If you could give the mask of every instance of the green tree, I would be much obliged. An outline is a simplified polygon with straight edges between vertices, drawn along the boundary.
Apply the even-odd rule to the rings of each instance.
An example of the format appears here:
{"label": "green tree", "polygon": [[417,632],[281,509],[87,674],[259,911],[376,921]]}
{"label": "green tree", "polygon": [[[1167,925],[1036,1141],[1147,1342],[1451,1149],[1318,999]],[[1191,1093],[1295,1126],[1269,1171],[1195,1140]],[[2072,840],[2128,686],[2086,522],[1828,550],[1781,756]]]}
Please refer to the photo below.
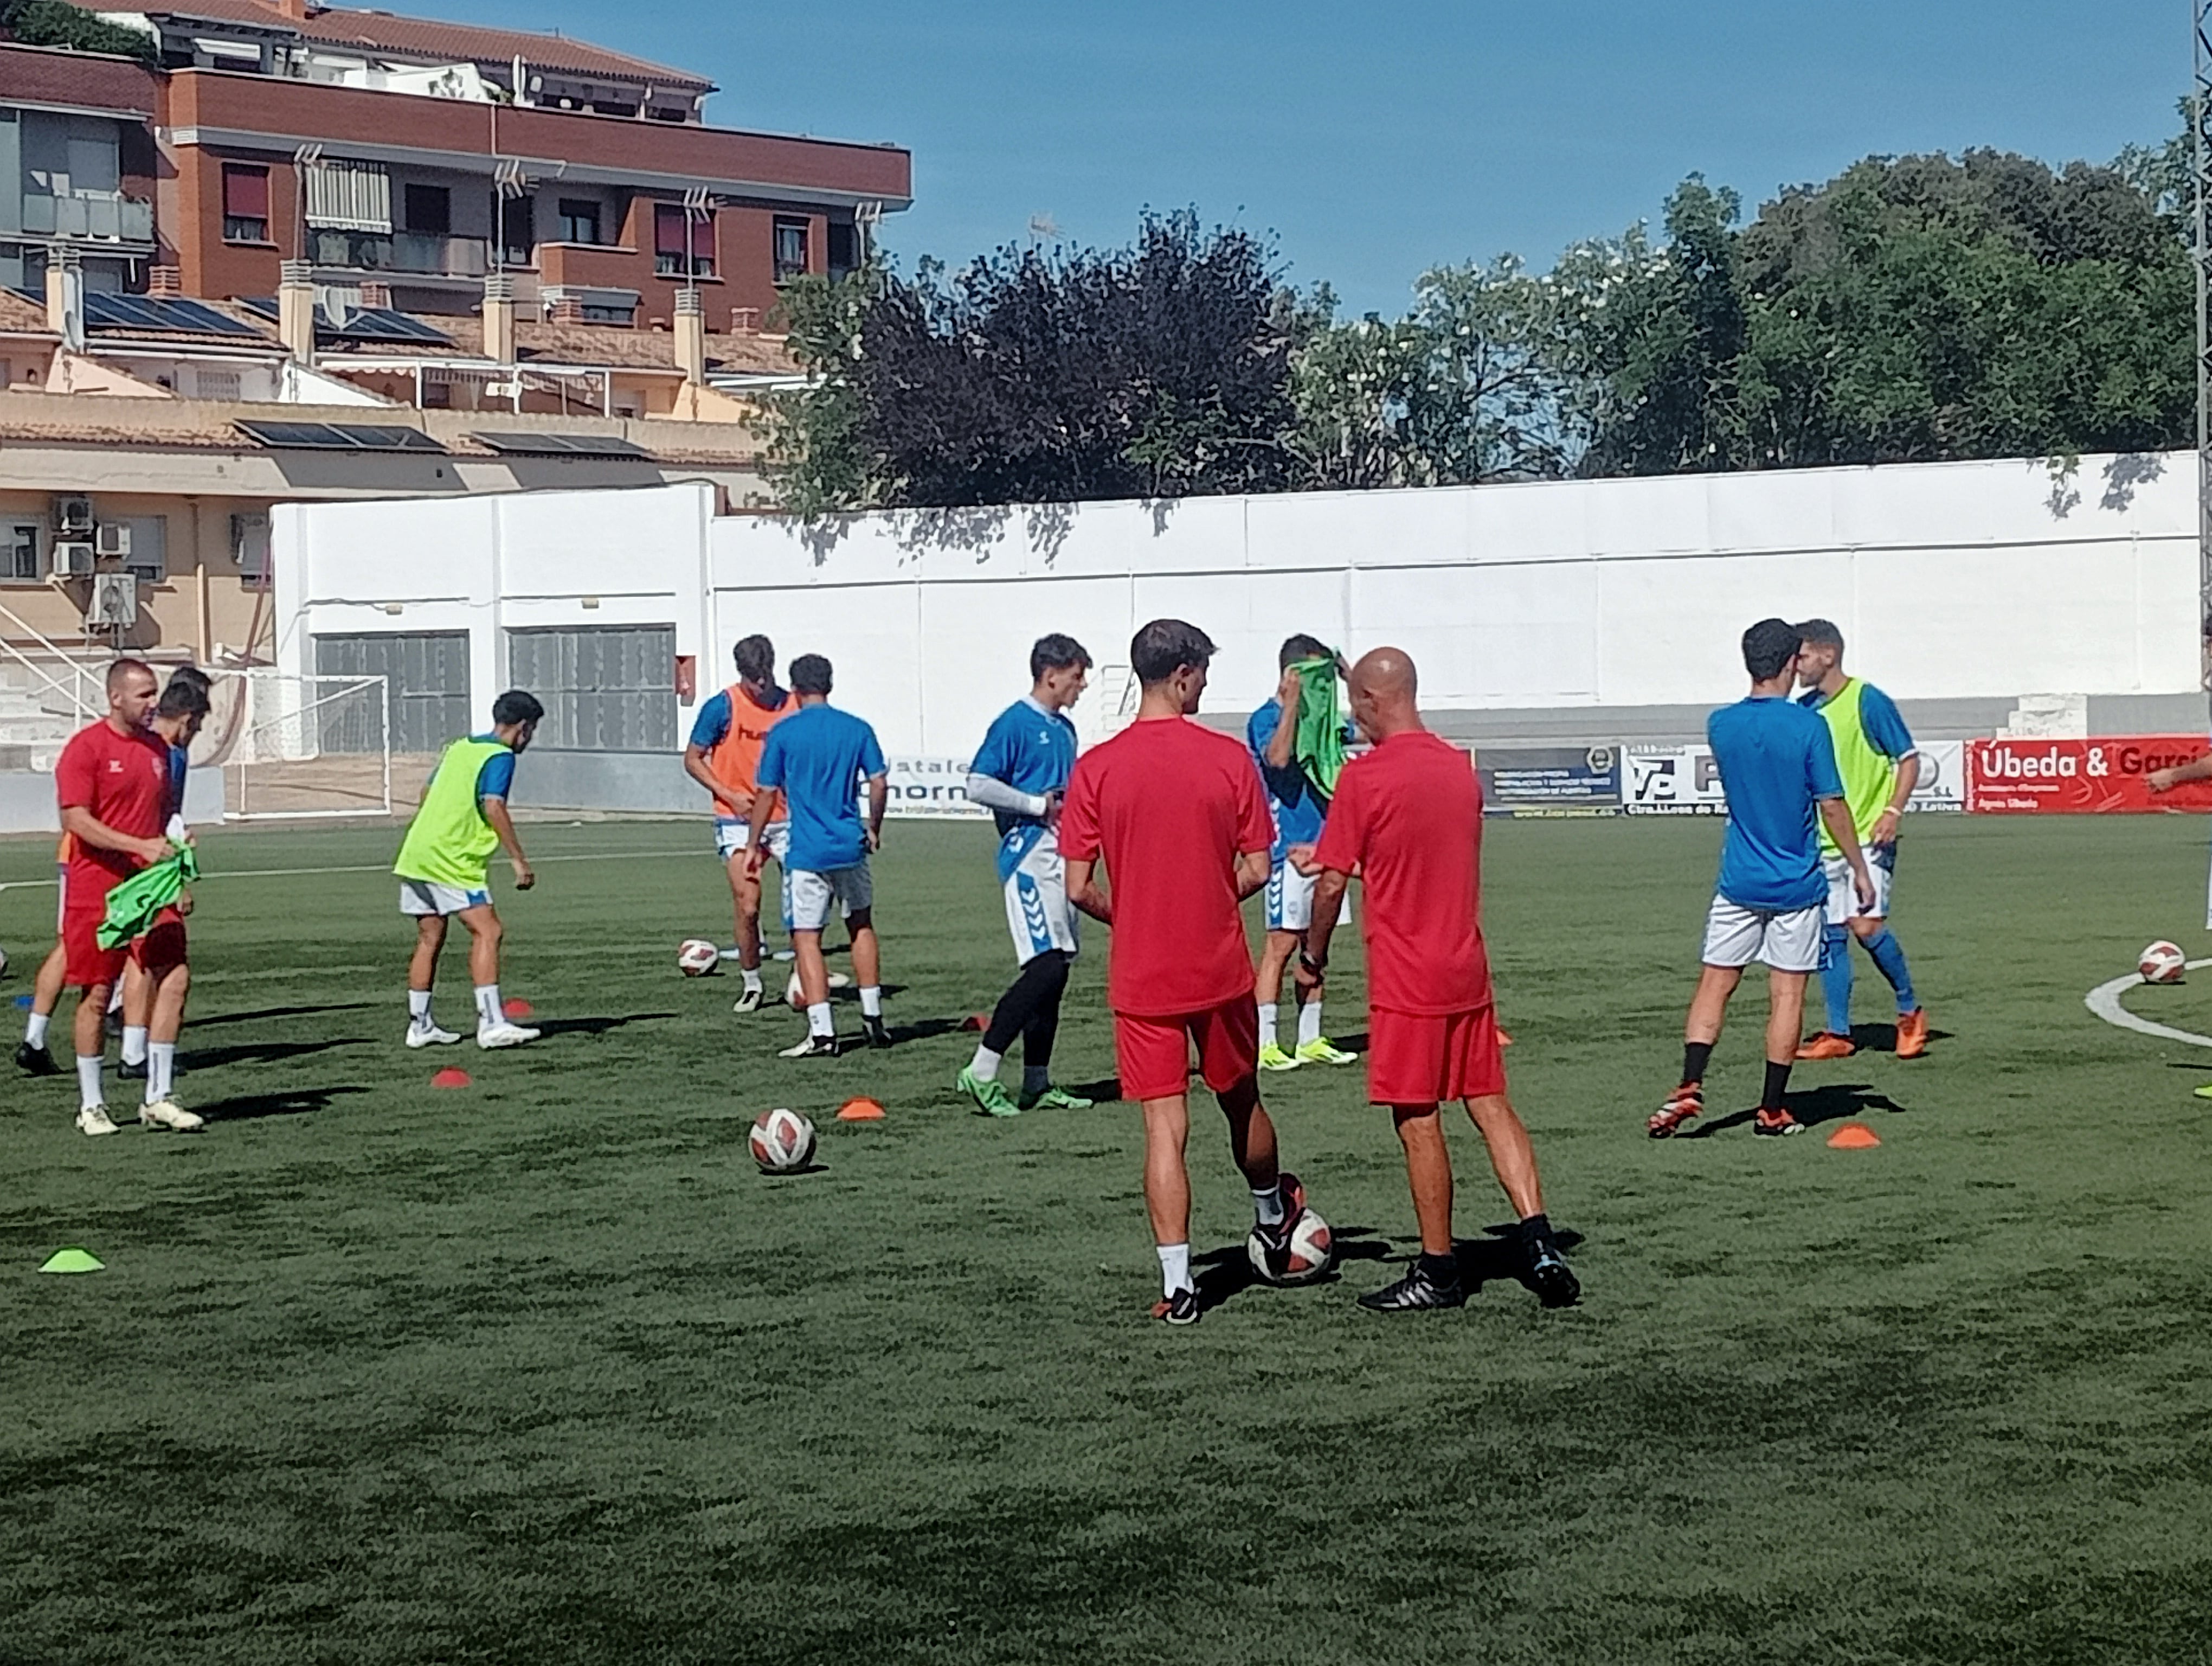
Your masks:
{"label": "green tree", "polygon": [[143,31],[109,22],[65,0],[0,0],[0,34],[25,46],[52,46],[132,58],[151,66],[157,61],[156,41]]}
{"label": "green tree", "polygon": [[862,321],[882,286],[880,270],[870,265],[834,280],[819,275],[798,278],[785,289],[770,324],[785,333],[788,350],[807,379],[803,386],[771,392],[763,401],[767,475],[781,506],[805,517],[878,507],[884,495],[863,435],[863,411],[854,372],[860,358]]}

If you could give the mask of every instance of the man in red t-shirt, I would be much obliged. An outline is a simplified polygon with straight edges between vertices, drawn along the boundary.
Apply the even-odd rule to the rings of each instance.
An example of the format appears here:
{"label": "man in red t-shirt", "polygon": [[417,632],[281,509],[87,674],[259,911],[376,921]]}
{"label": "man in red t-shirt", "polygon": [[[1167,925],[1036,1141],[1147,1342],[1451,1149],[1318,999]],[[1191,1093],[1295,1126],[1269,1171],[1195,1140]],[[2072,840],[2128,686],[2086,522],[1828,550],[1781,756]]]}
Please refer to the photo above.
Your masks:
{"label": "man in red t-shirt", "polygon": [[171,848],[164,836],[171,793],[168,751],[150,729],[158,694],[155,673],[143,661],[123,658],[109,667],[105,684],[109,712],[102,721],[79,732],[64,747],[54,769],[60,818],[70,843],[62,922],[66,984],[81,991],[74,1018],[75,1052],[82,1098],[76,1126],[87,1135],[113,1133],[116,1126],[105,1108],[101,1079],[108,996],[128,958],[129,948],[102,949],[96,939],[110,889],[137,870],[168,856]]}
{"label": "man in red t-shirt", "polygon": [[[1189,1183],[1185,1162],[1190,1048],[1196,1043],[1201,1074],[1228,1120],[1233,1155],[1252,1189],[1259,1236],[1273,1263],[1283,1260],[1303,1205],[1296,1178],[1279,1172],[1274,1127],[1259,1099],[1254,976],[1239,904],[1267,883],[1273,832],[1257,775],[1240,741],[1189,721],[1205,689],[1213,645],[1201,630],[1178,620],[1155,620],[1135,635],[1131,663],[1143,689],[1139,710],[1130,727],[1079,757],[1070,777],[1058,830],[1070,902],[1112,928],[1108,977],[1122,1094],[1141,1103],[1146,1139],[1146,1193],[1161,1267],[1164,1298],[1153,1312],[1170,1324],[1194,1323],[1200,1312],[1189,1266]],[[1103,856],[1111,895],[1097,884],[1096,866]]]}
{"label": "man in red t-shirt", "polygon": [[1414,1268],[1398,1282],[1359,1298],[1363,1306],[1386,1312],[1457,1306],[1464,1301],[1451,1230],[1452,1170],[1438,1110],[1442,1100],[1462,1099],[1486,1140],[1498,1178],[1520,1219],[1529,1282],[1547,1307],[1572,1304],[1579,1286],[1553,1241],[1529,1136],[1508,1099],[1480,915],[1480,790],[1468,756],[1425,730],[1416,705],[1416,669],[1403,651],[1382,648],[1364,655],[1349,677],[1352,717],[1375,749],[1346,765],[1311,863],[1321,871],[1298,976],[1302,986],[1320,986],[1341,899],[1354,872],[1362,878],[1370,992],[1370,1100],[1390,1106],[1405,1150],[1422,1249]]}

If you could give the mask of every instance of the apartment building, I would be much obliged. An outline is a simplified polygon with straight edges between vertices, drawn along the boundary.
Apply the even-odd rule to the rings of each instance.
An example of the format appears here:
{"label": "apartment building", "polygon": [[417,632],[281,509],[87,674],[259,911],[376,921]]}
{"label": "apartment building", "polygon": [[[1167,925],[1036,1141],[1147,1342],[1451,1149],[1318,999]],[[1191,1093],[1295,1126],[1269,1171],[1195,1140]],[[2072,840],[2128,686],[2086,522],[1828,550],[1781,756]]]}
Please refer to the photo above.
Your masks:
{"label": "apartment building", "polygon": [[0,44],[0,289],[39,286],[51,252],[64,246],[76,252],[87,286],[99,291],[143,289],[157,251],[154,217],[157,167],[152,126],[160,97],[157,76],[125,59]]}

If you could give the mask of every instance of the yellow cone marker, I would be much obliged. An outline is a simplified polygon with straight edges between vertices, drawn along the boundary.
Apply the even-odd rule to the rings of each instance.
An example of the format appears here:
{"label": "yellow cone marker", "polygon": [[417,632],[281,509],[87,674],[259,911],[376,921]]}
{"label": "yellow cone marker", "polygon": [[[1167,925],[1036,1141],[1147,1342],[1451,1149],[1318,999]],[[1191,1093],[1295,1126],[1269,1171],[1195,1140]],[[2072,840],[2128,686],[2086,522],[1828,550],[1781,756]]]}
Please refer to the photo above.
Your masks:
{"label": "yellow cone marker", "polygon": [[70,1247],[58,1250],[38,1269],[43,1274],[70,1274],[90,1273],[104,1270],[104,1263],[81,1248]]}

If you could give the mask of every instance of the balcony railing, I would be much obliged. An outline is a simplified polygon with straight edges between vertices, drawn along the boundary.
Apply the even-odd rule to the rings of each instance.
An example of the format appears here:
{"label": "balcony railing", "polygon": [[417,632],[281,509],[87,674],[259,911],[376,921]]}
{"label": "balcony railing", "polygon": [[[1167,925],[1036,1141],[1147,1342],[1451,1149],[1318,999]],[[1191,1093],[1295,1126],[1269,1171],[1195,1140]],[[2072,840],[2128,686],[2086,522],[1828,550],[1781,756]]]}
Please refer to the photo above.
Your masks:
{"label": "balcony railing", "polygon": [[482,239],[411,233],[377,233],[312,226],[308,230],[308,256],[316,266],[354,271],[465,277],[482,277],[489,269],[487,243]]}
{"label": "balcony railing", "polygon": [[99,240],[151,243],[154,237],[154,213],[152,203],[113,193],[75,192],[63,197],[27,192],[21,197],[22,226],[24,232]]}

